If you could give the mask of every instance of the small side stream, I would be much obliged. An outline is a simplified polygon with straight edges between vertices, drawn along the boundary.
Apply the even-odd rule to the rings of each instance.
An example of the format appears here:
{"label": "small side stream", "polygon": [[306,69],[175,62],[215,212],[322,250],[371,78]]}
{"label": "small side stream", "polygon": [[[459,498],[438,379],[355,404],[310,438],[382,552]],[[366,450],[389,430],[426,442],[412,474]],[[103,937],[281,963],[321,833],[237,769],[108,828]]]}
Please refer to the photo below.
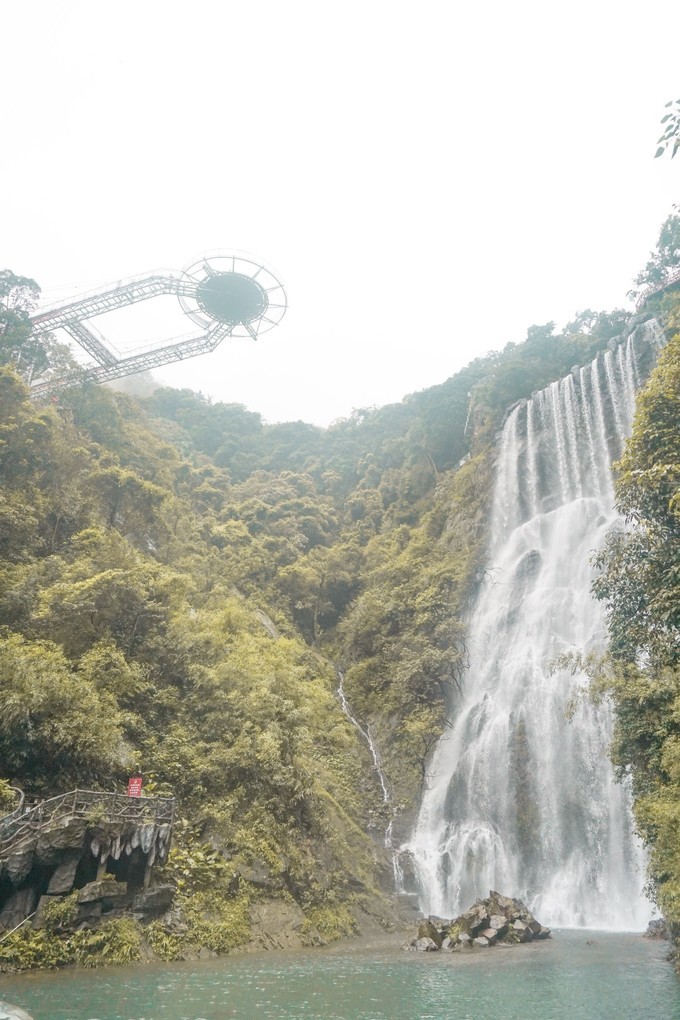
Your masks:
{"label": "small side stream", "polygon": [[395,891],[400,892],[402,888],[402,873],[399,861],[399,852],[393,845],[394,810],[389,787],[382,763],[379,751],[368,724],[364,727],[353,714],[348,703],[344,689],[344,676],[341,671],[336,671],[339,683],[337,690],[337,695],[344,713],[350,722],[354,726],[368,746],[374,765],[374,769],[379,781],[382,793],[383,804],[389,809],[390,818],[384,834],[384,847],[391,855],[394,878]]}

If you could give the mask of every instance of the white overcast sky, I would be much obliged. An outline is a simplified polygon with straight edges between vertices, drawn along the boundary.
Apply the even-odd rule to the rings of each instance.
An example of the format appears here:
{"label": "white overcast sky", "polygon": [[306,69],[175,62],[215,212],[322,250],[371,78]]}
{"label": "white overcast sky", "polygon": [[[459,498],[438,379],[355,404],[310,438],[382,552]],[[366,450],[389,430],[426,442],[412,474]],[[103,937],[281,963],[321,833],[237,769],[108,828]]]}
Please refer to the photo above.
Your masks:
{"label": "white overcast sky", "polygon": [[[678,0],[459,2],[455,0],[184,0],[0,0],[0,84],[3,100],[0,182],[0,266],[39,280],[48,303],[70,293],[162,267],[178,271],[202,252],[234,248],[255,253],[274,268],[286,285],[290,308],[280,326],[257,341],[226,340],[215,353],[159,371],[161,380],[259,411],[268,422],[301,419],[323,425],[360,407],[384,404],[446,379],[476,356],[524,337],[531,323],[565,322],[582,308],[629,307],[626,295],[680,192],[680,158],[653,159],[665,103],[680,96]],[[192,326],[179,318],[170,335]]]}

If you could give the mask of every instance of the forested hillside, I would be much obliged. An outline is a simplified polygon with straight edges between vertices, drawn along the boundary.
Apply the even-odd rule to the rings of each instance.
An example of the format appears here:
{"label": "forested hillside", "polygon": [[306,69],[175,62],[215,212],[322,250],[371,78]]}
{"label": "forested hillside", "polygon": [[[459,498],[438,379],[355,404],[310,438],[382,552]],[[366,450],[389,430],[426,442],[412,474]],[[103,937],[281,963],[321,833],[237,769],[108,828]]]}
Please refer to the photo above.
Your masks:
{"label": "forested hillside", "polygon": [[[187,390],[160,389],[144,400],[88,383],[75,385],[42,402],[31,402],[26,381],[47,357],[69,358],[60,348],[32,351],[27,319],[38,285],[7,272],[1,275],[0,362],[0,795],[11,805],[10,783],[40,797],[77,787],[122,790],[131,769],[144,771],[147,791],[177,796],[181,818],[165,876],[176,884],[182,929],[157,926],[145,935],[157,955],[178,956],[202,945],[220,952],[248,941],[253,904],[267,897],[293,902],[304,913],[303,931],[311,941],[352,932],[363,914],[388,925],[394,918],[384,832],[394,812],[396,837],[407,832],[427,773],[428,757],[463,678],[467,609],[482,573],[496,433],[510,405],[590,359],[621,331],[627,315],[583,312],[559,334],[552,323],[531,327],[525,340],[474,361],[450,380],[387,407],[362,410],[324,430],[301,422],[272,425],[241,405],[213,403]],[[676,820],[680,774],[677,730],[678,530],[678,339],[676,334],[643,398],[636,433],[621,463],[620,506],[637,527],[611,539],[597,591],[610,607],[613,645],[605,680],[619,708],[616,762],[635,773],[640,823],[656,848],[652,863],[664,908],[680,922],[680,845]],[[335,696],[340,672],[353,714],[370,727],[379,745],[390,794],[386,805],[367,749]],[[0,960],[19,966],[33,936],[21,932],[0,948]],[[56,934],[31,962],[71,960]],[[663,316],[670,335],[679,327],[672,297],[649,308]]]}
{"label": "forested hillside", "polygon": [[680,294],[677,289],[657,302],[657,313],[665,322],[669,341],[652,376],[640,396],[633,434],[617,467],[617,504],[628,526],[612,535],[597,560],[602,571],[595,584],[595,593],[607,606],[610,635],[609,656],[593,665],[594,690],[612,695],[617,722],[611,755],[621,774],[632,776],[637,826],[651,852],[649,869],[650,889],[677,940],[680,936]]}

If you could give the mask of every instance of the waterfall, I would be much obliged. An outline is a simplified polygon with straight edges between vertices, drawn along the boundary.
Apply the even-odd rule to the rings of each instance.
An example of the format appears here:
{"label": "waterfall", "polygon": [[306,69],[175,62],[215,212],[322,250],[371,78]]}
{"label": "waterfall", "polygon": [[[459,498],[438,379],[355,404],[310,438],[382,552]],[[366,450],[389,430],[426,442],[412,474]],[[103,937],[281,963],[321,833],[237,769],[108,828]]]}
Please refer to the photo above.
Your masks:
{"label": "waterfall", "polygon": [[632,831],[629,789],[615,782],[607,751],[613,725],[610,707],[577,695],[586,678],[552,666],[559,654],[601,650],[606,636],[603,607],[591,597],[592,555],[617,519],[610,466],[631,428],[636,389],[664,340],[656,322],[637,327],[628,339],[516,407],[507,418],[500,441],[491,521],[490,566],[474,607],[469,628],[470,662],[461,698],[451,709],[451,729],[442,736],[435,751],[415,830],[408,846],[424,912],[453,917],[491,889],[522,898],[544,924],[636,930],[646,927],[652,908],[643,895],[644,855]]}

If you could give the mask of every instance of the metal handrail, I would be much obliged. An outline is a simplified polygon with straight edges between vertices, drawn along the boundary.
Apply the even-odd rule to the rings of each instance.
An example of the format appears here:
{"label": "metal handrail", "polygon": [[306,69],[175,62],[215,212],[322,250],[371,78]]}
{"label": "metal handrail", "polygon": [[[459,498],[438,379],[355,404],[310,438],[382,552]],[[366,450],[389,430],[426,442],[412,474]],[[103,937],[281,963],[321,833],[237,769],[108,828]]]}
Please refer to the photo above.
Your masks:
{"label": "metal handrail", "polygon": [[35,916],[37,911],[34,911],[28,915],[11,930],[0,937],[0,943],[4,942],[8,938],[28,921]]}
{"label": "metal handrail", "polygon": [[668,275],[668,277],[661,283],[650,285],[639,295],[636,304],[636,310],[640,311],[648,299],[656,294],[664,291],[680,281],[680,267]]}
{"label": "metal handrail", "polygon": [[109,808],[103,821],[141,821],[150,815],[155,823],[173,825],[175,800],[170,798],[131,797],[125,794],[77,789],[44,801],[17,817],[15,812],[0,821],[0,854],[7,851],[11,845],[29,833],[34,833],[54,824],[62,817],[86,817],[96,805],[104,804]]}

